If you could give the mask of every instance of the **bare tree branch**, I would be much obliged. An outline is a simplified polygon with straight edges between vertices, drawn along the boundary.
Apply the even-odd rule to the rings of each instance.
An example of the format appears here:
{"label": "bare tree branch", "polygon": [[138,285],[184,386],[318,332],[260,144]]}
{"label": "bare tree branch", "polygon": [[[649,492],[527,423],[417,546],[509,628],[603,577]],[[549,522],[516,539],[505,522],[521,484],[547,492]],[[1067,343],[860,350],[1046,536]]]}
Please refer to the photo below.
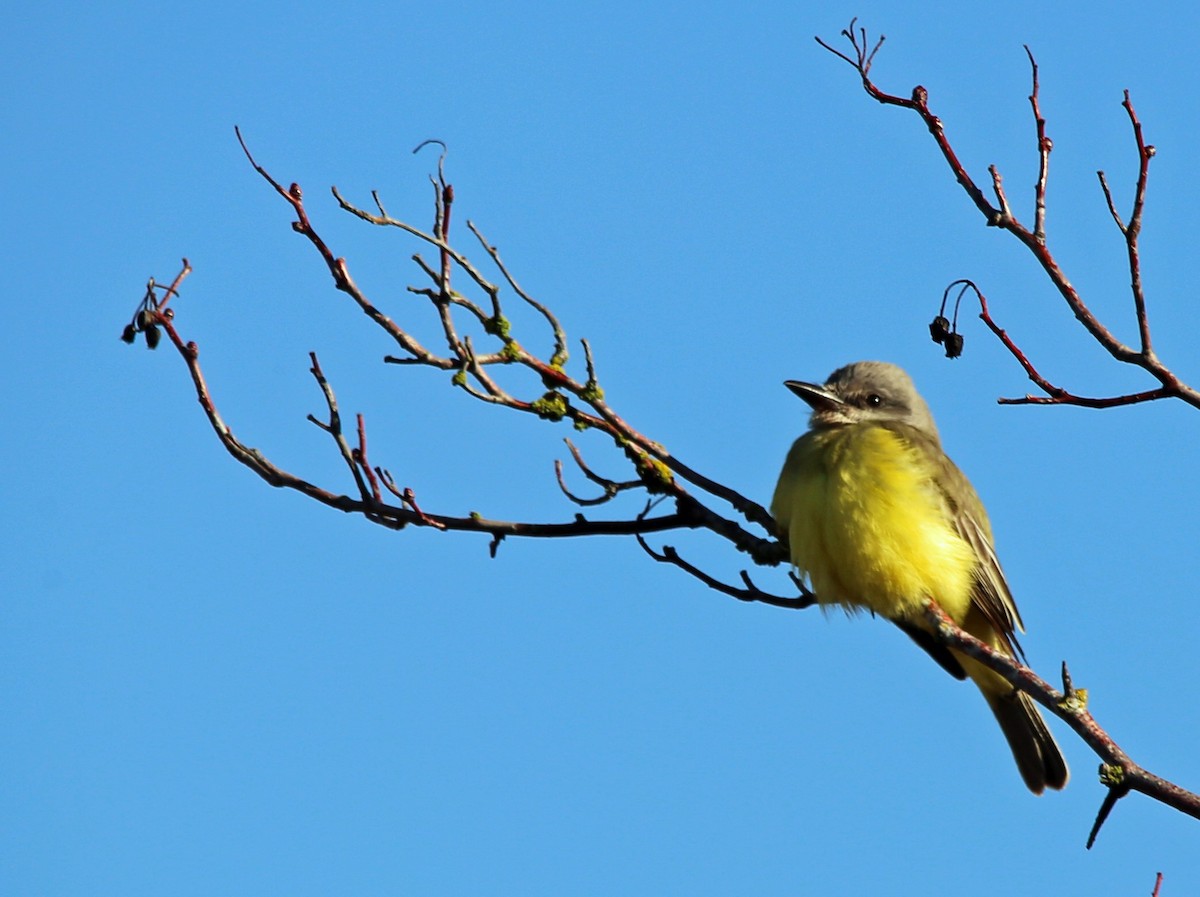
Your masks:
{"label": "bare tree branch", "polygon": [[[997,167],[988,167],[998,206],[992,206],[958,159],[940,119],[929,110],[927,89],[917,85],[908,98],[886,94],[871,80],[871,67],[884,38],[870,46],[865,30],[854,21],[841,33],[851,46],[850,54],[838,50],[818,37],[816,42],[856,69],[866,93],[880,103],[912,110],[922,119],[959,184],[990,225],[1010,232],[1031,252],[1086,332],[1116,360],[1143,369],[1161,384],[1154,389],[1107,397],[1082,397],[1048,381],[992,316],[984,293],[970,280],[954,281],[945,292],[941,311],[929,328],[935,341],[944,344],[951,358],[961,352],[962,340],[954,325],[945,318],[946,299],[953,288],[960,285],[959,301],[969,288],[980,301],[980,317],[1044,395],[999,400],[1008,404],[1063,404],[1103,408],[1174,397],[1200,409],[1200,393],[1181,381],[1153,352],[1141,277],[1138,247],[1150,162],[1156,150],[1143,139],[1142,127],[1126,90],[1123,105],[1132,124],[1139,162],[1133,206],[1128,221],[1121,218],[1103,172],[1097,173],[1109,211],[1125,239],[1140,346],[1137,350],[1124,344],[1098,320],[1063,272],[1046,244],[1046,190],[1051,144],[1040,106],[1038,68],[1032,52],[1026,47],[1032,74],[1032,88],[1029,99],[1036,129],[1039,172],[1035,188],[1035,223],[1032,231],[1020,223],[1010,208]],[[1108,789],[1088,840],[1089,848],[1110,811],[1129,791],[1137,791],[1195,818],[1200,818],[1200,797],[1146,771],[1127,756],[1086,710],[1086,691],[1073,689],[1064,663],[1063,670],[1064,691],[1060,693],[1013,658],[998,654],[954,625],[932,601],[926,613],[942,642],[983,662],[1066,722],[1102,758],[1101,781]]]}
{"label": "bare tree branch", "polygon": [[[1142,127],[1126,90],[1123,104],[1133,128],[1139,163],[1133,206],[1128,222],[1122,221],[1102,172],[1101,184],[1110,212],[1125,238],[1140,346],[1137,350],[1125,344],[1096,317],[1061,268],[1046,243],[1045,227],[1048,163],[1053,144],[1046,135],[1046,123],[1040,108],[1038,67],[1031,51],[1026,47],[1032,73],[1032,89],[1029,99],[1036,126],[1039,173],[1035,189],[1035,224],[1032,230],[1021,224],[1012,211],[1002,189],[1002,178],[994,165],[989,170],[999,206],[993,206],[959,160],[939,118],[930,110],[927,89],[917,85],[908,98],[886,93],[870,77],[871,65],[883,42],[882,36],[870,51],[865,29],[856,27],[856,19],[841,34],[851,44],[851,54],[840,52],[817,36],[817,43],[856,69],[866,93],[881,104],[897,106],[915,112],[925,124],[955,178],[989,225],[1010,232],[1030,251],[1068,307],[1094,340],[1117,361],[1142,369],[1160,383],[1160,387],[1102,399],[1083,399],[1064,389],[1049,390],[1044,397],[1027,396],[1017,401],[1024,404],[1068,404],[1102,408],[1174,397],[1200,409],[1200,392],[1182,381],[1153,351],[1140,270],[1137,240],[1140,233],[1150,162],[1156,149],[1144,141]],[[1042,383],[1030,377],[1042,389]]]}
{"label": "bare tree branch", "polygon": [[1107,397],[1086,397],[1076,395],[1059,386],[1055,385],[1042,376],[1004,329],[1000,327],[992,317],[986,297],[972,280],[961,279],[951,283],[946,290],[947,295],[955,286],[962,286],[959,296],[960,301],[966,290],[973,290],[981,306],[980,318],[1024,369],[1027,375],[1046,395],[1042,396],[1027,395],[1022,397],[997,399],[1000,404],[1067,404],[1093,408],[1109,408],[1169,397],[1169,393],[1163,388],[1140,393]]}
{"label": "bare tree branch", "polygon": [[[425,512],[411,487],[399,487],[388,468],[374,465],[369,457],[366,420],[358,414],[353,438],[346,435],[335,392],[313,352],[310,370],[323,396],[327,418],[307,418],[331,438],[354,483],[355,498],[321,487],[276,465],[262,452],[239,441],[218,411],[200,367],[198,346],[181,338],[171,306],[191,268],[186,259],[169,287],[151,281],[122,338],[133,343],[140,333],[152,349],[164,331],[183,361],[214,434],[235,459],[273,486],[290,489],[328,506],[394,530],[412,526],[489,535],[492,555],[507,536],[551,538],[631,534],[655,561],[672,565],[722,595],[789,609],[807,608],[817,600],[793,574],[796,595],[777,595],[759,588],[744,569],[736,586],[684,559],[674,547],[652,548],[645,537],[655,533],[704,529],[724,540],[759,566],[786,564],[788,554],[765,507],[695,470],[629,424],[606,400],[590,344],[583,339],[585,377],[570,373],[567,331],[551,309],[522,288],[497,249],[470,220],[466,225],[499,275],[494,280],[453,245],[450,230],[456,193],[445,177],[445,146],[434,179],[434,223],[430,233],[390,216],[377,192],[370,194],[377,213],[354,206],[331,188],[339,207],[371,225],[398,229],[437,250],[436,265],[412,255],[425,282],[408,290],[432,304],[446,347],[444,355],[429,349],[400,324],[379,310],[353,279],[346,259],[336,255],[315,228],[297,183],[286,188],[255,160],[238,130],[237,137],[252,167],[294,211],[293,229],[311,244],[326,266],[335,286],[396,343],[399,354],[384,356],[387,364],[423,366],[450,374],[451,383],[478,400],[606,436],[633,472],[624,482],[594,473],[570,439],[566,444],[583,475],[602,490],[598,498],[578,498],[567,488],[560,463],[554,468],[560,488],[574,503],[591,506],[605,504],[623,492],[643,490],[648,498],[644,510],[630,518],[594,520],[579,514],[564,522],[522,522],[489,519],[476,512],[454,515]],[[1109,397],[1081,397],[1047,380],[993,318],[984,293],[970,280],[955,281],[947,290],[931,331],[951,355],[961,350],[962,337],[943,313],[952,287],[975,291],[982,319],[1044,395],[1001,400],[1026,404],[1072,404],[1098,408],[1174,397],[1200,408],[1200,396],[1160,362],[1153,351],[1140,272],[1138,247],[1152,147],[1144,143],[1141,125],[1126,92],[1124,106],[1133,128],[1141,165],[1129,220],[1122,219],[1103,172],[1098,174],[1108,208],[1126,242],[1140,348],[1126,347],[1093,315],[1059,267],[1046,245],[1047,187],[1051,143],[1040,107],[1037,64],[1026,47],[1032,71],[1031,109],[1035,122],[1039,168],[1034,190],[1034,227],[1026,229],[1013,213],[998,168],[989,167],[994,207],[959,161],[940,120],[929,110],[927,91],[918,85],[907,98],[884,93],[869,75],[884,38],[871,45],[854,20],[843,34],[852,45],[849,54],[817,41],[856,70],[867,93],[879,102],[912,110],[922,119],[955,177],[990,225],[1009,231],[1030,250],[1082,325],[1116,360],[1139,367],[1160,382],[1156,389]],[[1061,692],[1013,657],[997,653],[960,629],[931,602],[926,613],[938,639],[993,669],[1067,723],[1102,760],[1101,782],[1108,788],[1089,839],[1089,847],[1116,802],[1134,790],[1200,819],[1200,797],[1146,771],[1127,756],[1087,711],[1086,690],[1074,688],[1064,663]],[[509,290],[537,314],[550,333],[550,357],[542,358],[517,340],[502,302]],[[507,384],[506,368],[514,365],[532,372],[546,392],[530,396]],[[666,501],[671,511],[652,513]],[[491,344],[477,351],[475,339]]]}
{"label": "bare tree branch", "polygon": [[[449,242],[448,230],[454,199],[454,187],[445,181],[442,153],[435,183],[435,223],[432,235],[388,215],[377,192],[372,194],[379,215],[352,206],[333,188],[339,207],[372,224],[399,229],[437,248],[440,264],[434,269],[417,256],[413,259],[434,286],[409,288],[433,304],[449,351],[445,356],[428,350],[403,327],[379,310],[353,280],[347,260],[336,255],[317,231],[305,207],[302,190],[296,183],[286,188],[253,158],[239,130],[236,137],[255,171],[289,204],[296,217],[292,229],[306,238],[323,259],[337,289],[348,295],[370,320],[390,335],[406,356],[384,358],[387,362],[413,364],[453,372],[452,383],[481,401],[501,405],[554,422],[569,421],[578,429],[594,429],[608,435],[633,467],[636,479],[604,486],[614,494],[636,488],[674,500],[675,514],[622,520],[594,521],[579,515],[568,523],[531,523],[491,520],[474,513],[464,516],[431,514],[418,509],[411,489],[400,490],[385,469],[374,466],[367,455],[366,421],[359,415],[354,448],[344,434],[334,392],[313,353],[311,370],[325,398],[329,422],[308,418],[332,437],[354,480],[358,499],[332,492],[284,470],[235,438],[218,414],[200,370],[197,346],[184,342],[168,318],[160,324],[186,360],[199,397],[219,438],[230,453],[273,485],[294,489],[339,510],[360,514],[375,523],[397,529],[410,525],[491,533],[493,550],[505,536],[550,537],[651,533],[674,529],[707,529],[726,539],[759,563],[778,564],[784,560],[783,548],[771,537],[775,526],[764,508],[736,492],[699,474],[628,424],[605,400],[590,345],[583,341],[587,377],[581,381],[568,374],[567,334],[555,314],[520,287],[497,251],[471,222],[468,226],[502,276],[504,284],[540,315],[552,332],[554,351],[547,362],[519,344],[503,311],[500,287]],[[506,390],[487,369],[515,364],[533,370],[548,390],[539,397],[520,397]],[[476,352],[470,335],[460,334],[453,310],[460,307],[501,346],[496,352]],[[768,536],[758,535],[687,491],[684,481],[731,507],[750,524],[767,527]],[[452,278],[457,270],[486,295],[489,312],[454,287]],[[383,502],[384,490],[401,499],[400,507]],[[570,446],[573,455],[581,462],[578,450]]]}
{"label": "bare tree branch", "polygon": [[1088,840],[1088,848],[1092,845],[1111,805],[1131,791],[1137,791],[1196,819],[1200,819],[1200,796],[1149,772],[1134,762],[1101,727],[1087,709],[1087,692],[1073,686],[1065,662],[1062,669],[1064,688],[1059,691],[1014,658],[996,651],[960,628],[933,601],[926,604],[926,617],[942,643],[972,657],[1001,675],[1016,688],[1027,693],[1050,712],[1065,722],[1102,760],[1101,781],[1109,790]]}

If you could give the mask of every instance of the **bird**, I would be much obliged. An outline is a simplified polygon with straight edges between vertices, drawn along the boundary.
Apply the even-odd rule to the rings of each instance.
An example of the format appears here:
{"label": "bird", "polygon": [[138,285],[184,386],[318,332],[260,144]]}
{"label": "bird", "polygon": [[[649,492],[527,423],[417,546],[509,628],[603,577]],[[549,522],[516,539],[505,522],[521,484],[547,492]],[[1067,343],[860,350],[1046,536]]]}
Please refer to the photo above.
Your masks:
{"label": "bird", "polygon": [[960,627],[999,653],[1024,660],[1017,633],[1025,628],[995,551],[990,521],[974,487],[944,452],[931,412],[908,374],[895,364],[863,360],[837,369],[823,384],[789,380],[783,384],[811,407],[810,428],[790,447],[771,502],[771,514],[787,544],[792,565],[823,608],[841,607],[851,614],[865,610],[894,622],[956,679],[970,678],[982,693],[1008,743],[1023,781],[1034,794],[1065,787],[1070,775],[1064,757],[1032,699],[978,661],[937,641],[924,612],[930,598]]}

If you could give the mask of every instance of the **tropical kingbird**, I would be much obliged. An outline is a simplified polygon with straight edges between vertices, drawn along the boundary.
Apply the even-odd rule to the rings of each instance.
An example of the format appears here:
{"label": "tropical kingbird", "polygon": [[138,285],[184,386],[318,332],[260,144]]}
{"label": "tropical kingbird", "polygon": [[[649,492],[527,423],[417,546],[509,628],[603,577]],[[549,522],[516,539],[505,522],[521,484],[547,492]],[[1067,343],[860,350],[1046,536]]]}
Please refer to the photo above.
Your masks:
{"label": "tropical kingbird", "polygon": [[1016,636],[1023,624],[998,561],[986,511],[967,478],[944,453],[930,411],[907,374],[895,365],[867,360],[840,368],[822,385],[790,380],[784,384],[812,407],[810,430],[796,441],[787,456],[771,505],[771,512],[787,540],[793,565],[808,581],[819,603],[853,612],[865,609],[895,622],[955,678],[971,678],[980,689],[1006,737],[1024,781],[1033,793],[1065,787],[1069,775],[1065,760],[1032,699],[979,662],[936,641],[922,611],[930,598],[959,626],[998,652],[1023,658]]}

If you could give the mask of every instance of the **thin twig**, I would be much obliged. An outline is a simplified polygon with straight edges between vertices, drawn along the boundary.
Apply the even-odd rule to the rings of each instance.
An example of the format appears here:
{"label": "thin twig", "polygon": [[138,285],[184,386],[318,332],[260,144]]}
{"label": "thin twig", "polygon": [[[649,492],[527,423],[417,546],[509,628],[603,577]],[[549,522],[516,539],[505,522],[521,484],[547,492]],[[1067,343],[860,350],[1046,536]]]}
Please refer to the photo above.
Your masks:
{"label": "thin twig", "polygon": [[345,438],[335,394],[322,369],[315,352],[310,352],[310,371],[322,391],[329,414],[329,423],[323,423],[310,413],[306,418],[332,437],[354,479],[359,492],[365,501],[370,492],[361,472],[359,464],[349,444]]}
{"label": "thin twig", "polygon": [[993,191],[998,201],[1000,212],[1000,216],[1006,220],[1013,220],[1011,209],[1002,185],[1002,178],[996,165],[992,164],[988,169],[991,176],[993,187]]}
{"label": "thin twig", "polygon": [[1035,121],[1039,169],[1038,176],[1035,186],[1035,224],[1033,233],[1034,239],[1043,244],[1045,243],[1046,192],[1048,174],[1049,158],[1054,144],[1046,135],[1046,122],[1041,112],[1039,99],[1040,89],[1037,63],[1029,47],[1025,44],[1024,48],[1030,62],[1032,85],[1029,101]]}
{"label": "thin twig", "polygon": [[[1132,760],[1099,725],[1087,709],[1086,703],[1055,689],[1032,670],[1007,654],[996,651],[955,624],[935,602],[929,600],[925,607],[925,618],[940,642],[978,661],[1002,676],[1017,689],[1023,691],[1053,714],[1063,720],[1102,760],[1106,778],[1102,782],[1110,788],[1104,805],[1112,804],[1130,791],[1137,791],[1194,818],[1200,819],[1200,794],[1192,793],[1149,772]],[[1103,820],[1099,819],[1093,831],[1093,838]]]}
{"label": "thin twig", "polygon": [[[1160,387],[1119,396],[1067,402],[1057,396],[1029,397],[1007,401],[1020,404],[1076,404],[1092,407],[1108,407],[1173,397],[1200,409],[1200,392],[1185,383],[1158,359],[1153,350],[1138,257],[1137,236],[1140,231],[1150,161],[1156,149],[1145,142],[1141,125],[1126,91],[1123,104],[1133,127],[1139,158],[1139,171],[1133,210],[1127,223],[1122,223],[1103,175],[1100,182],[1110,211],[1126,239],[1140,346],[1138,350],[1124,343],[1098,319],[1070,281],[1045,243],[1044,212],[1040,208],[1032,231],[1004,209],[1003,198],[1000,209],[992,206],[963,166],[947,138],[941,120],[929,109],[927,89],[917,85],[908,98],[885,93],[870,79],[870,63],[879,45],[868,54],[865,29],[854,30],[854,23],[843,33],[853,48],[853,57],[838,51],[818,38],[818,43],[857,69],[866,94],[881,103],[914,111],[925,124],[955,178],[989,224],[1011,232],[1034,257],[1078,321],[1092,337],[1116,361],[1143,369],[1160,383]],[[1040,90],[1035,60],[1026,47],[1033,70],[1034,87],[1030,99],[1038,126],[1039,179],[1035,194],[1044,204],[1045,180],[1052,143],[1046,135],[1038,97]],[[999,190],[999,177],[993,170],[993,188]]]}
{"label": "thin twig", "polygon": [[997,400],[999,404],[1012,405],[1070,405],[1100,409],[1138,404],[1168,397],[1169,393],[1163,388],[1135,393],[1104,397],[1079,396],[1060,386],[1055,385],[1042,375],[1004,329],[993,319],[986,297],[974,282],[968,279],[961,279],[951,283],[947,290],[959,285],[974,292],[980,304],[980,318],[1021,366],[1030,380],[1044,392],[1044,396],[1026,395],[1022,397],[1001,398]]}
{"label": "thin twig", "polygon": [[672,546],[663,546],[661,552],[654,550],[640,533],[634,536],[646,553],[656,561],[673,565],[692,576],[713,590],[746,602],[755,602],[788,609],[803,609],[812,605],[815,599],[808,595],[802,595],[798,597],[777,595],[763,591],[755,587],[744,570],[741,575],[746,587],[740,588],[724,583],[683,559]]}
{"label": "thin twig", "polygon": [[643,485],[640,480],[618,482],[595,473],[585,462],[579,450],[570,439],[564,439],[576,464],[588,480],[600,486],[603,491],[600,496],[590,499],[585,499],[577,496],[569,490],[564,480],[562,463],[559,459],[554,462],[557,481],[562,492],[573,502],[581,506],[594,506],[608,502],[621,492],[639,488]]}
{"label": "thin twig", "polygon": [[358,444],[354,456],[370,484],[370,490],[368,494],[375,504],[381,503],[382,499],[378,480],[371,466],[368,455],[364,416],[360,413],[356,415],[357,425]]}
{"label": "thin twig", "polygon": [[1142,354],[1149,362],[1157,361],[1152,345],[1150,327],[1148,321],[1145,298],[1141,277],[1138,241],[1141,231],[1150,160],[1156,153],[1155,147],[1145,143],[1141,124],[1130,100],[1129,91],[1125,90],[1122,106],[1126,109],[1134,134],[1139,158],[1139,168],[1132,211],[1127,226],[1121,231],[1126,239],[1128,262]]}

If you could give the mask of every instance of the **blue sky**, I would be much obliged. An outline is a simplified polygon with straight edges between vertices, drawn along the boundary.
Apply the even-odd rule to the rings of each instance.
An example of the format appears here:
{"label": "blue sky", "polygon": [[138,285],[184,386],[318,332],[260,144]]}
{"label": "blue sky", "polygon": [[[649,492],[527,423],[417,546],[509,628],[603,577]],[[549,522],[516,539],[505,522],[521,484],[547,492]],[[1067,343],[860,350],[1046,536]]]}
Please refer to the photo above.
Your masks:
{"label": "blue sky", "polygon": [[[868,101],[850,69],[811,42],[836,36],[852,16],[889,38],[874,71],[881,86],[903,94],[920,82],[974,176],[998,163],[1018,213],[1029,219],[1035,170],[1024,42],[1037,53],[1051,138],[1049,244],[1092,306],[1127,340],[1135,337],[1122,246],[1095,182],[1102,167],[1126,209],[1137,169],[1120,92],[1129,87],[1156,155],[1143,237],[1144,273],[1158,351],[1186,380],[1199,381],[1192,302],[1196,189],[1194,61],[1179,48],[1200,17],[1185,5],[1005,4],[1003,10],[880,1],[804,13],[791,4],[603,4],[215,4],[78,4],[29,10],[0,37],[5,304],[4,597],[0,604],[1,893],[28,895],[929,893],[969,885],[972,893],[1148,893],[1159,870],[1168,896],[1200,891],[1195,822],[1135,796],[1121,803],[1090,854],[1082,846],[1101,796],[1092,753],[1054,723],[1075,776],[1066,792],[1035,799],[1024,790],[984,704],[883,623],[738,604],[645,557],[630,540],[509,541],[489,560],[486,538],[382,530],[266,486],[226,455],[208,429],[177,356],[116,340],[149,275],[167,280],[186,254],[196,268],[176,309],[180,332],[197,343],[214,396],[235,433],[283,466],[341,492],[354,490],[329,442],[303,418],[322,409],[306,354],[316,349],[346,412],[367,415],[373,456],[435,511],[554,522],[574,514],[552,480],[565,429],[477,405],[435,373],[382,366],[388,343],[332,289],[313,251],[289,229],[289,210],[248,167],[232,135],[235,123],[274,175],[303,185],[314,221],[381,306],[427,335],[429,311],[406,294],[416,244],[357,223],[334,207],[328,185],[365,204],[377,188],[394,215],[429,224],[433,157],[408,151],[430,136],[447,141],[461,245],[468,216],[498,245],[523,285],[558,312],[572,338],[588,337],[613,407],[696,469],[764,502],[804,412],[780,381],[815,378],[860,357],[894,360],[911,371],[936,414],[946,446],[987,502],[1036,668],[1050,678],[1065,658],[1100,721],[1140,763],[1185,786],[1200,787],[1200,724],[1188,686],[1197,676],[1195,412],[1171,403],[1109,411],[998,407],[993,399],[1027,391],[1021,371],[966,313],[966,357],[948,363],[924,334],[944,285],[961,276],[980,283],[999,320],[1054,380],[1088,395],[1148,388],[1091,344],[1012,238],[983,227],[915,117]],[[685,533],[662,540],[728,578],[743,564],[717,541]],[[596,468],[621,477],[620,460],[597,439],[584,445]],[[532,319],[518,318],[523,343],[549,345]]]}

